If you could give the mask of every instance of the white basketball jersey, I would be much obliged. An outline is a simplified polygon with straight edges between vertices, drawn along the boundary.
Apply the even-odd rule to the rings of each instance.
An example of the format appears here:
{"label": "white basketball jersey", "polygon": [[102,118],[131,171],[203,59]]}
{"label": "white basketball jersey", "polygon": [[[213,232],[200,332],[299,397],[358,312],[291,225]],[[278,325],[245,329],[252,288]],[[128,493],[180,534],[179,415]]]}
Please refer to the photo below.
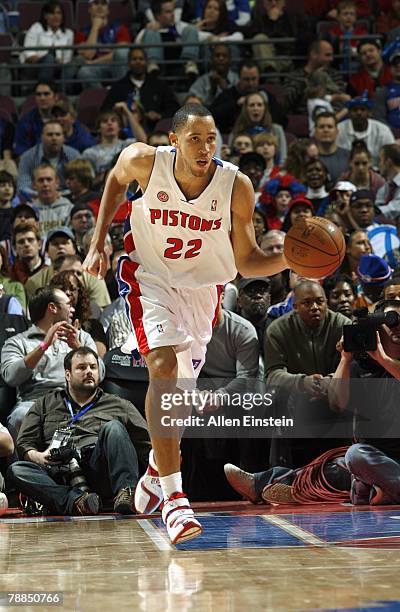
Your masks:
{"label": "white basketball jersey", "polygon": [[176,182],[173,171],[176,151],[173,147],[161,146],[156,149],[155,160],[149,182],[144,194],[140,191],[136,193],[132,203],[132,210],[130,218],[130,228],[126,228],[125,237],[125,246],[131,259],[141,265],[144,271],[160,276],[174,288],[197,288],[206,286],[224,284],[236,277],[237,272],[230,238],[231,222],[231,199],[233,186],[238,168],[232,164],[215,159],[216,169],[211,181],[199,197],[188,202]]}

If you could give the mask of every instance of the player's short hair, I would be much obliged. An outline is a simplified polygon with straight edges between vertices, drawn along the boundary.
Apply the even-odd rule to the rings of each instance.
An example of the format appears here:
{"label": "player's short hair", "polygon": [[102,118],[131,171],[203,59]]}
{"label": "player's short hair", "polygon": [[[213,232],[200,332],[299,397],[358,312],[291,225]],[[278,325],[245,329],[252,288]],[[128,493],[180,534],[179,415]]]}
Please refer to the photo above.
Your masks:
{"label": "player's short hair", "polygon": [[204,106],[200,104],[186,104],[175,112],[172,120],[171,131],[173,132],[177,132],[185,126],[188,121],[189,116],[204,117],[212,117],[210,110]]}

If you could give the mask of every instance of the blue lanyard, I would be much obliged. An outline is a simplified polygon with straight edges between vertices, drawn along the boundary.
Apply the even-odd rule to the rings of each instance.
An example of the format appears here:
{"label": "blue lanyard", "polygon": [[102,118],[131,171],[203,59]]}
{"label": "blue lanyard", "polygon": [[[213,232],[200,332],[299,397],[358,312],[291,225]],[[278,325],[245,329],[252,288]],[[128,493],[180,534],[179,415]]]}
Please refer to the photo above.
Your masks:
{"label": "blue lanyard", "polygon": [[91,403],[84,408],[80,410],[77,414],[74,414],[70,400],[67,398],[64,399],[65,404],[68,409],[70,413],[72,418],[71,420],[67,425],[67,427],[70,427],[82,416],[91,408],[93,407],[96,402],[96,401],[91,402]]}

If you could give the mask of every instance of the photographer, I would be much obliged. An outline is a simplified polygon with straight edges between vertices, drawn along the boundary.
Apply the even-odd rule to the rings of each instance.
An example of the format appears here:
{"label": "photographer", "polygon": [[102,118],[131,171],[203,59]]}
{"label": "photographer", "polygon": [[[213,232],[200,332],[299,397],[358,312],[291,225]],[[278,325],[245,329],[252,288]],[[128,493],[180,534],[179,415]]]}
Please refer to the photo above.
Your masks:
{"label": "photographer", "polygon": [[[355,505],[365,504],[376,505],[384,503],[400,503],[400,436],[395,437],[398,423],[399,389],[397,381],[400,377],[400,302],[396,300],[384,300],[375,306],[375,313],[381,313],[380,319],[373,319],[370,315],[365,318],[361,336],[359,329],[354,342],[369,344],[373,350],[359,351],[344,350],[355,346],[353,339],[340,340],[337,346],[341,358],[328,391],[330,407],[339,411],[350,409],[355,415],[355,436],[357,443],[352,445],[346,453],[345,462],[352,475],[351,502]],[[369,343],[374,333],[376,338],[376,349]],[[392,315],[397,312],[398,318]],[[382,315],[386,315],[384,323]]]}
{"label": "photographer", "polygon": [[[57,390],[37,400],[24,418],[17,440],[18,455],[24,459],[11,465],[7,475],[17,490],[41,504],[48,510],[62,515],[75,514],[98,514],[100,507],[100,497],[106,500],[113,498],[114,512],[131,515],[134,511],[133,498],[139,475],[138,459],[143,466],[147,465],[150,445],[146,422],[130,402],[103,392],[99,387],[99,363],[97,354],[88,347],[80,347],[69,352],[64,361],[67,391]],[[61,483],[64,474],[68,484]]]}

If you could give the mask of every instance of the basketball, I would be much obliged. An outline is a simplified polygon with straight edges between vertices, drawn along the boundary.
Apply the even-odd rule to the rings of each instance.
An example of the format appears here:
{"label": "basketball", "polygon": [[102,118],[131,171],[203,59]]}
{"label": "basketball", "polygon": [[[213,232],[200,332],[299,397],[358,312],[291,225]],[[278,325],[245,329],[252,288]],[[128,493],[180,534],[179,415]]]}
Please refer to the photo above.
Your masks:
{"label": "basketball", "polygon": [[312,217],[306,220],[306,224],[292,226],[287,233],[284,244],[284,254],[291,269],[300,275],[312,279],[320,279],[331,275],[341,264],[345,255],[346,247],[343,232],[332,222],[322,217]]}

